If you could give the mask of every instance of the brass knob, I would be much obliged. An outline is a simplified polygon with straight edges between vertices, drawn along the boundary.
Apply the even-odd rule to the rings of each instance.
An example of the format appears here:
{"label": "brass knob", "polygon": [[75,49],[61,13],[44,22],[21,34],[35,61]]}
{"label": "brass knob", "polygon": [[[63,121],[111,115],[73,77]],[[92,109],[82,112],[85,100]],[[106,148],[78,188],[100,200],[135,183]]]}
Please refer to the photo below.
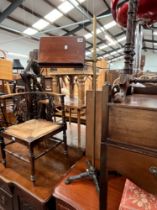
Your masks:
{"label": "brass knob", "polygon": [[157,176],[157,167],[153,166],[152,165],[149,169],[149,172],[155,176]]}

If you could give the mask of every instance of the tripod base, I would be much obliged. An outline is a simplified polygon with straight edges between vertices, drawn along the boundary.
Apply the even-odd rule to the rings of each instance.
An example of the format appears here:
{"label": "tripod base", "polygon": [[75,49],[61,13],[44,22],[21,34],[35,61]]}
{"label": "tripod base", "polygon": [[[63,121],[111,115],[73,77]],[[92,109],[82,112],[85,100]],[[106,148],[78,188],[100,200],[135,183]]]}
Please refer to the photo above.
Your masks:
{"label": "tripod base", "polygon": [[83,172],[78,175],[68,177],[65,181],[65,184],[69,184],[73,182],[74,181],[79,180],[85,178],[90,178],[94,181],[96,188],[96,190],[99,192],[100,191],[98,182],[95,168],[93,166],[89,160],[87,160],[87,163],[88,167],[85,172]]}

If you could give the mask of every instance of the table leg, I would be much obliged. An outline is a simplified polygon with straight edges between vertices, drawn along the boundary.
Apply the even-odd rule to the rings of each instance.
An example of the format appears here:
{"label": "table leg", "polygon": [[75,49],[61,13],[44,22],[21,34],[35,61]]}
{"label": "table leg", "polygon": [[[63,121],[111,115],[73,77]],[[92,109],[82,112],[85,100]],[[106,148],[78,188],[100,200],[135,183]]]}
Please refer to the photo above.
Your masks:
{"label": "table leg", "polygon": [[5,147],[4,138],[2,137],[0,137],[0,145],[2,158],[2,162],[4,166],[5,168],[6,166],[6,158]]}
{"label": "table leg", "polygon": [[71,121],[72,109],[73,108],[69,107],[69,124],[71,124]]}
{"label": "table leg", "polygon": [[35,183],[35,164],[34,160],[35,162],[34,153],[34,149],[32,145],[29,145],[29,155],[31,167],[31,174],[30,178],[33,183]]}
{"label": "table leg", "polygon": [[80,111],[82,110],[78,109],[77,110],[77,116],[78,130],[78,148],[82,147],[81,146],[81,131],[80,118]]}
{"label": "table leg", "polygon": [[64,154],[67,155],[68,154],[67,143],[67,139],[66,130],[64,128],[63,132],[63,136],[64,148]]}

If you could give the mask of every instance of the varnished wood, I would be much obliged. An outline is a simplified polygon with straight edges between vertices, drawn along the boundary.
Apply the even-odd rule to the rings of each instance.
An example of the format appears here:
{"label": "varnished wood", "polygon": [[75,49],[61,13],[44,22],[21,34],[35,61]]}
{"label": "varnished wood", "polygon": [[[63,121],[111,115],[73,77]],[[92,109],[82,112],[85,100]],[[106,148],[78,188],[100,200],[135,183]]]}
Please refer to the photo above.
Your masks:
{"label": "varnished wood", "polygon": [[[85,158],[83,158],[83,159],[76,163],[75,165],[70,171],[58,185],[55,189],[54,194],[54,195],[57,199],[57,210],[62,210],[66,207],[67,210],[99,210],[99,195],[93,182],[91,179],[80,180],[72,183],[68,185],[65,185],[64,181],[68,176],[72,176],[80,173],[85,171],[86,167]],[[108,192],[110,196],[109,199],[108,206],[108,210],[116,210],[118,209],[122,193],[125,179],[121,177],[110,177]]]}
{"label": "varnished wood", "polygon": [[124,102],[120,103],[111,103],[108,105],[114,105],[116,107],[124,107],[133,108],[148,110],[146,109],[151,110],[157,110],[157,95],[153,95],[149,94],[150,95],[146,94],[148,95],[142,94],[134,94],[130,96],[128,96],[126,97]]}
{"label": "varnished wood", "polygon": [[157,114],[156,109],[157,111],[157,96],[153,95],[139,95],[138,94],[127,97],[125,102],[121,104],[110,104],[109,107],[110,111],[109,132],[109,137],[116,140],[116,139],[120,142],[124,142],[132,144],[137,145],[145,146],[153,148],[157,148],[156,140],[157,132],[157,127],[155,123],[156,122]]}
{"label": "varnished wood", "polygon": [[71,67],[76,66],[82,66],[84,65],[85,53],[85,41],[84,37],[70,36],[55,36],[51,37],[43,37],[40,39],[39,58],[39,63],[43,66],[52,66],[52,64],[56,66],[61,66],[66,67],[67,65]]}
{"label": "varnished wood", "polygon": [[[92,157],[93,145],[93,135],[92,130],[94,129],[93,126],[93,108],[94,104],[93,95],[93,91],[87,91],[87,100],[86,121],[86,154],[89,159],[93,158]],[[95,151],[96,159],[100,160],[100,143],[101,139],[102,121],[101,115],[102,117],[102,102],[101,104],[102,98],[102,91],[97,91],[96,94],[96,140]]]}
{"label": "varnished wood", "polygon": [[[54,151],[49,153],[45,156],[37,160],[36,161],[36,174],[37,178],[35,187],[29,179],[29,174],[28,167],[27,163],[23,162],[22,161],[22,165],[20,160],[13,157],[7,156],[7,168],[4,168],[2,164],[0,162],[0,176],[7,180],[9,182],[13,183],[18,186],[26,192],[34,197],[41,202],[47,202],[48,200],[51,196],[52,192],[59,181],[63,175],[68,170],[70,166],[76,162],[82,155],[82,153],[77,151],[76,149],[72,148],[69,147],[69,156],[67,157],[64,156],[64,149],[61,144],[59,147],[54,150]],[[27,155],[27,150],[24,146],[17,143],[15,144],[17,145],[10,145],[9,148],[16,152],[25,156]],[[36,152],[41,152],[43,145],[42,147],[38,147],[36,148]]]}
{"label": "varnished wood", "polygon": [[[156,154],[157,150],[156,137],[156,122],[157,100],[157,96],[153,95],[140,95],[136,94],[131,96],[126,97],[125,101],[121,104],[109,103],[110,102],[105,103],[108,107],[108,113],[105,111],[103,111],[102,117],[106,119],[109,115],[109,121],[102,126],[103,131],[102,132],[101,155],[100,157],[101,161],[101,168],[100,172],[101,176],[100,197],[100,210],[104,210],[107,209],[105,205],[103,205],[103,195],[106,198],[110,196],[106,194],[107,190],[106,180],[108,181],[105,175],[110,170],[114,170],[130,179],[142,188],[150,192],[150,193],[157,194],[157,183],[155,174],[152,174],[151,167],[157,167],[156,162],[157,155]],[[108,94],[105,94],[103,100],[103,104],[108,98]],[[106,136],[106,129],[109,131]],[[105,181],[102,181],[104,177]],[[103,169],[103,165],[105,166]]]}
{"label": "varnished wood", "polygon": [[157,159],[154,157],[149,156],[145,154],[139,154],[138,152],[134,152],[129,150],[123,149],[118,148],[118,146],[116,147],[109,145],[111,146],[108,146],[107,156],[108,160],[108,166],[109,168],[119,172],[134,182],[140,187],[143,188],[149,192],[154,193],[152,194],[157,194],[157,183],[156,176],[150,173],[149,169],[151,168],[149,167],[156,166],[157,168]]}

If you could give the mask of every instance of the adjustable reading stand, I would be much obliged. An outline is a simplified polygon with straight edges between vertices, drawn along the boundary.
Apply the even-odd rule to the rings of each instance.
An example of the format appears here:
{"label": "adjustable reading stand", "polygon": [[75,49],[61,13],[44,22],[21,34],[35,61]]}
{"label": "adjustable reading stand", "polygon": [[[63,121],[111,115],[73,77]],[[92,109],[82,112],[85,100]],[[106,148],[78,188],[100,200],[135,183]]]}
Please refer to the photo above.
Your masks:
{"label": "adjustable reading stand", "polygon": [[96,59],[97,61],[96,56],[96,18],[94,15],[93,20],[93,60],[92,58],[93,66],[93,93],[94,93],[93,97],[94,101],[93,120],[94,125],[93,134],[94,138],[93,143],[93,149],[92,160],[92,164],[88,159],[87,162],[87,167],[86,171],[78,175],[69,177],[65,180],[65,184],[69,184],[74,181],[77,180],[88,177],[92,179],[95,184],[96,188],[96,189],[98,192],[100,191],[98,182],[97,177],[97,175],[95,167],[95,150],[96,132]]}

